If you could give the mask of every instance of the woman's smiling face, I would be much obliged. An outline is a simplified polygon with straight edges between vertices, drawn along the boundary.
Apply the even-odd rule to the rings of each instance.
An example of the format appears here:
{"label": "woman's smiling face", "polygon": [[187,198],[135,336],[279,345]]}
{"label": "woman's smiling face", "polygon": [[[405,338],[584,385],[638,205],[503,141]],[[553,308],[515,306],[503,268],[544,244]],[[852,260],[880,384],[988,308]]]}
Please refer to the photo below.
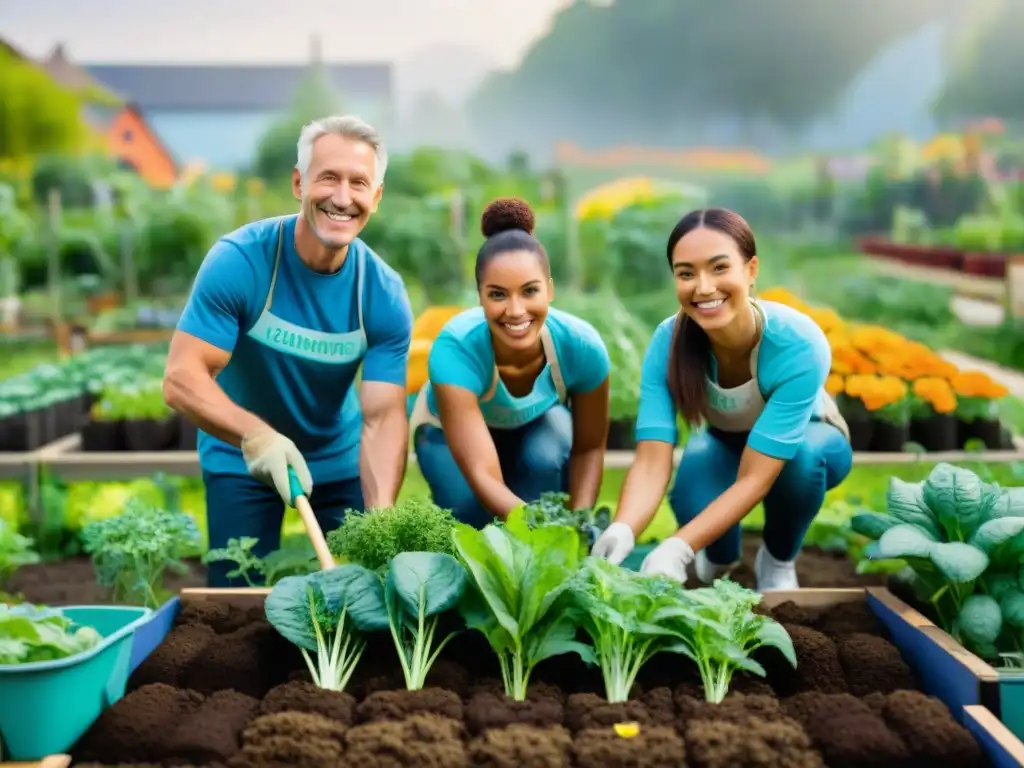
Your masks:
{"label": "woman's smiling face", "polygon": [[553,297],[553,286],[537,255],[525,250],[516,250],[503,253],[490,260],[483,272],[479,292],[480,301],[495,339],[508,349],[517,350],[527,349],[537,342],[539,333],[547,315],[550,303]]}
{"label": "woman's smiling face", "polygon": [[708,227],[700,226],[683,236],[674,247],[672,254],[672,265],[677,295],[682,311],[706,331],[717,330],[727,326],[742,312],[748,312],[751,286],[757,274],[757,257],[745,259],[736,242],[728,235]]}

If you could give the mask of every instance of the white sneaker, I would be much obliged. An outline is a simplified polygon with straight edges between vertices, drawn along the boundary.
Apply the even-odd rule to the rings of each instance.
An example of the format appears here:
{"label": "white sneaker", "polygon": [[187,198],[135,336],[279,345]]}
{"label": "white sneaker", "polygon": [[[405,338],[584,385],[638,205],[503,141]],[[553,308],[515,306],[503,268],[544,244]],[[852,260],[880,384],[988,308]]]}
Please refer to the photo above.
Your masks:
{"label": "white sneaker", "polygon": [[712,584],[715,579],[725,577],[738,563],[725,564],[723,565],[713,563],[707,559],[704,549],[697,553],[694,563],[695,572],[700,582],[704,584]]}
{"label": "white sneaker", "polygon": [[795,565],[795,560],[785,561],[776,560],[762,543],[757,553],[754,566],[757,587],[757,591],[762,592],[776,590],[794,590],[799,588]]}

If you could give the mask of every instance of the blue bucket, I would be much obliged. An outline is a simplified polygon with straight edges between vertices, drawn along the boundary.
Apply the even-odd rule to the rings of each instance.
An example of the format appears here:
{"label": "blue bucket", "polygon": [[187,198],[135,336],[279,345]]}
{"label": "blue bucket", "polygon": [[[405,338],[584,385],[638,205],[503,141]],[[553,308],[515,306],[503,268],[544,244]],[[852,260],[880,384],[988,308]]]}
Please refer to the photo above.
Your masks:
{"label": "blue bucket", "polygon": [[20,664],[0,665],[0,740],[9,759],[24,761],[40,760],[48,755],[65,752],[75,744],[106,708],[117,702],[125,693],[135,631],[149,620],[153,613],[149,608],[118,606],[72,606],[57,609],[77,626],[92,627],[103,637],[102,641],[88,651],[58,660]]}
{"label": "blue bucket", "polygon": [[166,602],[152,614],[148,620],[135,629],[129,668],[129,674],[135,671],[144,660],[162,643],[173,627],[174,622],[181,608],[180,598],[176,596]]}

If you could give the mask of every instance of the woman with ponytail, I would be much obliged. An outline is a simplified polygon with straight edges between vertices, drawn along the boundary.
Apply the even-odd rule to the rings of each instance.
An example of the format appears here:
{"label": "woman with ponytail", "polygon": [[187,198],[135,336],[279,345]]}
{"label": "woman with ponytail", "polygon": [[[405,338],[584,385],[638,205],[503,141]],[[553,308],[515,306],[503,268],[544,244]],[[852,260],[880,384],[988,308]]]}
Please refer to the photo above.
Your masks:
{"label": "woman with ponytail", "polygon": [[824,387],[831,365],[831,350],[822,330],[806,315],[786,306],[752,298],[759,264],[754,235],[744,219],[732,211],[713,207],[689,213],[680,220],[668,238],[667,254],[681,310],[658,325],[645,355],[636,430],[637,452],[623,487],[616,518],[593,547],[593,553],[619,563],[633,550],[636,537],[649,525],[669,485],[678,433],[678,414],[692,429],[668,499],[681,528],[651,551],[640,568],[643,573],[666,575],[685,583],[691,562],[701,583],[711,583],[738,563],[741,552],[741,520],[762,501],[765,515],[762,545],[757,554],[754,568],[759,591],[798,588],[794,561],[827,492],[847,477],[853,462],[847,427]]}
{"label": "woman with ponytail", "polygon": [[573,508],[592,507],[597,500],[603,473],[604,448],[607,440],[610,360],[605,344],[591,324],[550,306],[554,292],[547,253],[532,233],[536,217],[524,200],[506,198],[493,201],[482,214],[481,227],[486,240],[477,254],[476,276],[480,305],[451,318],[432,345],[428,360],[428,381],[417,398],[410,423],[418,463],[438,506],[451,509],[458,520],[479,528],[548,491],[567,491]]}

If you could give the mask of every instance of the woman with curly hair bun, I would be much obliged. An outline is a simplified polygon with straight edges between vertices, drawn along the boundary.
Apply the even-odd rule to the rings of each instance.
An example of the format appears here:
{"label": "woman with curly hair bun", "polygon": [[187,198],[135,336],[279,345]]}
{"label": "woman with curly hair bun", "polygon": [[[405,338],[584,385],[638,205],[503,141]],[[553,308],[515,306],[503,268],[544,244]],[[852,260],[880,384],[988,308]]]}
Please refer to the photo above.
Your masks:
{"label": "woman with curly hair bun", "polygon": [[599,493],[607,431],[610,359],[604,342],[590,323],[549,306],[555,294],[546,250],[532,234],[536,219],[528,204],[514,197],[492,201],[482,214],[481,227],[486,240],[477,254],[476,279],[481,306],[460,313],[449,321],[430,348],[427,383],[418,396],[410,422],[418,463],[438,506],[451,509],[458,520],[478,528],[549,491],[568,491],[573,509],[593,506]]}

